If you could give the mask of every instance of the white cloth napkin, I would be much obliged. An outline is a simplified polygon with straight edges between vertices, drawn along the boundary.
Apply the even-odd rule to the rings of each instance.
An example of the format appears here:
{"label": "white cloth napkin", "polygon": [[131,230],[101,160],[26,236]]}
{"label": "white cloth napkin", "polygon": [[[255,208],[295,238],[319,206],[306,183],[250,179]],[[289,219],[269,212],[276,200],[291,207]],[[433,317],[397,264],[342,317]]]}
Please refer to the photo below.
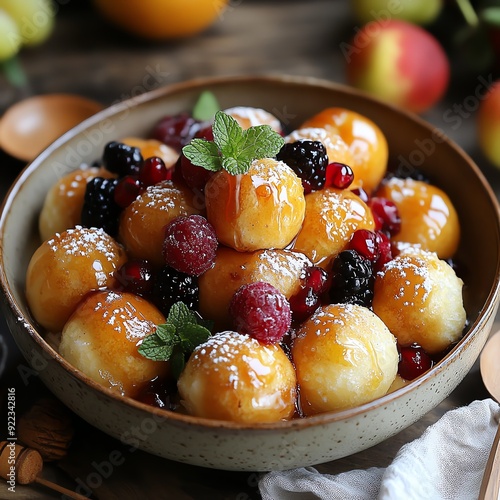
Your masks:
{"label": "white cloth napkin", "polygon": [[403,446],[387,468],[370,468],[366,470],[354,470],[336,475],[320,474],[313,466],[285,471],[266,473],[259,478],[259,489],[263,500],[375,500],[427,500],[477,500],[485,466],[500,418],[500,407],[493,399],[477,400],[467,406],[448,411],[440,420],[426,430],[421,437]]}

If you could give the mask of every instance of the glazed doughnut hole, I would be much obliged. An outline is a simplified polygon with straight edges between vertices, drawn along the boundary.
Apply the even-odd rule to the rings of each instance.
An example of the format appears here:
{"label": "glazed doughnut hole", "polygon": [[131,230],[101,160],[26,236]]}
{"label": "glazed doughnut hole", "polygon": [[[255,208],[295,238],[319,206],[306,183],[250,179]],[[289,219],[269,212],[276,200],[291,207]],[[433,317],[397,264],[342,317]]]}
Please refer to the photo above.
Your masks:
{"label": "glazed doughnut hole", "polygon": [[167,180],[155,185],[149,186],[128,206],[124,210],[120,218],[119,233],[119,239],[124,245],[130,257],[138,259],[148,260],[155,265],[160,266],[164,264],[162,249],[164,240],[164,227],[175,218],[182,215],[200,214],[201,208],[197,209],[193,193],[187,188]]}
{"label": "glazed doughnut hole", "polygon": [[303,254],[287,250],[275,249],[270,249],[251,252],[240,252],[227,247],[219,247],[216,254],[215,265],[199,277],[198,283],[199,289],[199,307],[201,315],[215,321],[217,327],[221,329],[231,327],[232,323],[229,313],[229,305],[234,294],[240,286],[254,282],[265,282],[275,287],[288,299],[300,289],[301,281],[306,269],[312,265],[309,259]]}
{"label": "glazed doughnut hole", "polygon": [[208,220],[214,227],[220,242],[239,251],[250,251],[267,248],[283,248],[290,243],[300,229],[304,218],[305,202],[302,182],[289,166],[282,162],[272,159],[253,160],[248,173],[235,176],[224,170],[218,171],[207,183],[205,189],[205,197]]}
{"label": "glazed doughnut hole", "polygon": [[328,270],[334,257],[344,249],[355,231],[361,229],[374,230],[374,221],[372,213],[368,206],[354,193],[348,190],[339,190],[332,187],[306,194],[306,210],[303,224],[293,244],[293,250],[304,253],[314,264]]}
{"label": "glazed doughnut hole", "polygon": [[376,277],[374,287],[373,310],[385,323],[401,345],[406,346],[414,343],[418,344],[430,354],[439,353],[461,338],[466,320],[466,313],[463,306],[462,293],[463,282],[455,273],[452,267],[445,260],[440,260],[436,254],[416,249],[408,249],[386,264]]}
{"label": "glazed doughnut hole", "polygon": [[319,308],[312,317],[301,325],[293,342],[291,350],[300,389],[300,406],[305,415],[311,415],[348,408],[363,404],[386,394],[395,380],[398,364],[398,353],[395,338],[383,322],[370,310],[362,306],[347,304],[331,304]]}
{"label": "glazed doughnut hole", "polygon": [[224,110],[224,113],[234,118],[238,123],[242,129],[247,129],[254,126],[267,125],[277,132],[282,134],[282,127],[280,121],[272,114],[266,110],[259,108],[244,106],[235,106]]}
{"label": "glazed doughnut hole", "polygon": [[154,333],[157,325],[165,323],[165,318],[152,304],[133,294],[108,291],[99,291],[89,295],[83,300],[64,326],[59,347],[60,354],[70,363],[94,381],[124,396],[137,397],[146,384],[157,378],[164,378],[168,371],[168,363],[148,360],[138,352],[139,345],[146,336]]}
{"label": "glazed doughnut hole", "polygon": [[337,107],[327,108],[305,121],[300,128],[324,128],[332,131],[340,136],[348,146],[354,160],[350,166],[354,173],[356,184],[361,183],[362,188],[370,194],[379,184],[387,172],[388,152],[388,146],[386,138],[380,128],[371,120],[363,115],[348,109]]}
{"label": "glazed doughnut hole", "polygon": [[75,228],[56,234],[50,239],[46,241],[35,251],[28,265],[26,280],[26,295],[29,307],[36,321],[48,331],[59,332],[82,298],[88,292],[113,286],[115,282],[114,273],[127,259],[124,250],[117,242],[101,229],[76,226]]}
{"label": "glazed doughnut hole", "polygon": [[394,177],[383,183],[377,191],[377,195],[392,201],[396,204],[401,221],[400,231],[391,238],[395,243],[411,243],[419,246],[424,250],[436,252],[439,257],[443,259],[451,258],[457,250],[460,238],[460,226],[457,213],[449,197],[439,188],[427,183],[409,178],[403,179]]}
{"label": "glazed doughnut hole", "polygon": [[249,336],[230,331],[226,331],[215,335],[206,342],[198,346],[191,355],[178,381],[178,388],[182,403],[190,414],[200,417],[244,423],[269,423],[291,418],[295,412],[296,390],[296,376],[292,363],[278,344],[264,345]]}
{"label": "glazed doughnut hole", "polygon": [[45,198],[39,217],[39,231],[42,242],[49,239],[56,233],[72,228],[81,223],[81,215],[87,182],[96,177],[112,178],[115,175],[103,168],[90,167],[83,169],[79,169],[65,175],[54,184],[48,192]]}

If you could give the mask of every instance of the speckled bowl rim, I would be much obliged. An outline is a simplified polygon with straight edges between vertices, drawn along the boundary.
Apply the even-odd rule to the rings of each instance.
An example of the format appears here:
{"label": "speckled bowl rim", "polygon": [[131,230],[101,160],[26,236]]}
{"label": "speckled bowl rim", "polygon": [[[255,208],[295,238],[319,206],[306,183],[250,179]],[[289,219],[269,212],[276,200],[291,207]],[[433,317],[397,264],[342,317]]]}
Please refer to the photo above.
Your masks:
{"label": "speckled bowl rim", "polygon": [[[269,74],[271,75],[244,75],[217,77],[203,77],[169,85],[126,100],[102,110],[67,132],[49,146],[24,168],[11,186],[0,208],[0,281],[4,297],[17,318],[22,318],[26,330],[35,343],[70,374],[99,393],[121,404],[125,404],[143,412],[188,425],[213,429],[260,430],[267,431],[297,429],[343,421],[386,405],[402,397],[428,381],[454,361],[489,320],[495,312],[500,293],[500,255],[497,264],[494,282],[483,307],[476,319],[453,349],[424,374],[394,391],[372,401],[353,408],[320,414],[304,418],[281,421],[274,423],[248,424],[197,417],[153,407],[117,393],[95,382],[70,364],[42,338],[29,318],[25,317],[18,305],[10,289],[4,267],[3,244],[5,222],[9,214],[9,210],[16,196],[30,175],[55,150],[65,145],[68,139],[84,131],[89,127],[135,105],[189,90],[215,85],[233,83],[266,83],[318,87],[347,94],[389,109],[415,122],[432,133],[433,129],[432,125],[416,115],[379,100],[359,90],[319,78]],[[500,247],[500,205],[491,187],[482,172],[472,159],[455,143],[447,137],[443,137],[443,141],[460,155],[480,181],[489,202],[496,211],[496,233],[497,247]]]}

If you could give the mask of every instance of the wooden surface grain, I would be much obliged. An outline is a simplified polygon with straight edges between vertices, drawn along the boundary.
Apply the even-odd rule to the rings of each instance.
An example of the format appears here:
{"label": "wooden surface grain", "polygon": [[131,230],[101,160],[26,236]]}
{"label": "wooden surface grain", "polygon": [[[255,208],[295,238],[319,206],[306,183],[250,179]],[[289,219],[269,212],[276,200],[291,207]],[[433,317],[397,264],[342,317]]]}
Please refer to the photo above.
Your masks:
{"label": "wooden surface grain", "polygon": [[[351,15],[348,2],[341,0],[281,1],[233,0],[216,24],[199,36],[177,41],[152,43],[128,36],[102,20],[89,2],[59,2],[55,33],[45,44],[35,49],[23,51],[20,60],[28,78],[28,85],[22,89],[14,88],[0,75],[0,114],[21,97],[42,93],[63,92],[80,94],[97,100],[107,105],[170,83],[203,76],[246,74],[286,74],[319,77],[345,84],[345,58],[339,45],[356,33],[357,26]],[[121,448],[120,444],[76,418],[77,434],[68,457],[57,464],[49,464],[44,468],[43,476],[85,493],[85,485],[93,486],[94,498],[101,500],[143,498],[237,500],[258,499],[257,474],[216,471],[172,462],[137,451],[132,453]],[[489,165],[478,150],[475,132],[475,96],[480,83],[492,78],[491,73],[473,74],[457,71],[446,98],[423,117],[441,128],[470,154],[483,171],[496,192],[500,194],[500,173]],[[446,400],[416,423],[392,438],[370,449],[347,458],[318,466],[319,471],[333,474],[356,468],[381,467],[388,465],[402,445],[418,437],[448,410],[488,397],[476,364],[463,382]],[[27,404],[46,390],[35,381],[25,388],[19,380],[18,368],[23,361],[12,341],[2,318],[0,324],[1,346],[7,346],[9,357],[2,384],[18,384],[22,404]],[[0,152],[1,172],[0,184],[3,196],[23,165]],[[37,499],[61,498],[40,486],[18,487],[14,498]],[[122,453],[120,463],[107,468],[111,454],[118,450]],[[4,483],[0,481],[0,498],[12,498]]]}

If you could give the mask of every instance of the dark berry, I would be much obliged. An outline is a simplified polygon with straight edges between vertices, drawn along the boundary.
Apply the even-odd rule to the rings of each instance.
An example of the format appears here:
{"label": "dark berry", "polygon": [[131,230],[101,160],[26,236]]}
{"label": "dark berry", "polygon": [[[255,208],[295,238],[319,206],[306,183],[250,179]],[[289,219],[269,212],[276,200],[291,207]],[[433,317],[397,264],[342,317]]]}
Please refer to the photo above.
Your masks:
{"label": "dark berry", "polygon": [[373,270],[372,263],[354,250],[344,250],[337,255],[333,262],[331,274],[331,279],[330,298],[333,303],[345,303],[356,304],[370,307],[373,299]]}
{"label": "dark berry", "polygon": [[295,323],[301,323],[311,316],[320,304],[322,295],[327,291],[328,275],[326,271],[318,266],[312,266],[306,269],[305,276],[297,293],[290,297],[289,301],[292,313],[292,318]]}
{"label": "dark berry", "polygon": [[183,302],[186,306],[192,310],[198,310],[199,296],[198,282],[196,277],[180,272],[169,266],[165,266],[155,273],[152,296],[153,301],[166,317],[170,309],[173,304],[179,301]]}
{"label": "dark berry", "polygon": [[137,399],[141,402],[152,406],[174,411],[179,408],[179,398],[175,382],[174,380],[165,380],[155,379],[148,384],[141,392]]}
{"label": "dark berry", "polygon": [[328,164],[328,158],[325,146],[319,141],[300,140],[295,142],[284,144],[277,156],[278,160],[282,161],[292,168],[301,180],[306,194],[312,191],[319,190],[323,188],[325,184],[326,169]]}
{"label": "dark berry", "polygon": [[145,159],[140,170],[139,175],[139,180],[145,187],[157,184],[162,181],[167,180],[172,177],[172,172],[166,168],[164,161],[158,157],[152,157]]}
{"label": "dark berry", "polygon": [[207,182],[213,176],[215,172],[211,171],[199,166],[192,164],[190,160],[181,153],[180,164],[180,172],[184,181],[188,187],[195,191],[203,193]]}
{"label": "dark berry", "polygon": [[109,143],[105,146],[102,160],[103,162],[103,166],[109,171],[118,174],[118,176],[123,177],[127,175],[138,175],[143,159],[139,148],[130,146],[119,142],[114,141]]}
{"label": "dark berry", "polygon": [[179,113],[179,114],[162,118],[154,127],[152,132],[151,137],[160,141],[172,147],[178,151],[189,142],[199,128],[200,126],[199,122],[187,113]]}
{"label": "dark berry", "polygon": [[280,342],[291,326],[291,312],[290,305],[285,296],[273,286],[264,282],[254,282],[241,286],[232,297],[229,309],[236,330],[240,333],[249,335],[265,344],[270,344]]}
{"label": "dark berry", "polygon": [[377,229],[388,232],[391,235],[395,235],[400,231],[401,225],[401,219],[396,204],[392,201],[382,197],[373,197],[367,202],[372,212]]}
{"label": "dark berry", "polygon": [[339,189],[345,189],[349,187],[352,183],[354,179],[354,174],[352,170],[348,165],[342,163],[334,162],[327,165],[326,174],[325,187],[333,187]]}
{"label": "dark berry", "polygon": [[398,374],[405,380],[412,380],[414,379],[432,367],[433,363],[432,359],[426,351],[421,347],[417,345],[413,345],[404,347],[398,346],[399,354]]}
{"label": "dark berry", "polygon": [[81,224],[86,227],[94,227],[101,228],[110,235],[114,237],[118,231],[119,216],[122,209],[114,200],[114,192],[119,180],[96,177],[87,182],[81,216]]}
{"label": "dark berry", "polygon": [[163,255],[166,263],[177,270],[184,273],[195,276],[201,275],[213,266],[215,259],[218,242],[214,228],[202,215],[191,215],[189,216],[179,216],[172,220],[165,228],[165,238],[163,246]]}
{"label": "dark berry", "polygon": [[131,204],[135,200],[142,190],[142,186],[140,181],[136,176],[128,175],[119,180],[114,191],[114,200],[121,208],[125,208]]}
{"label": "dark berry", "polygon": [[153,270],[151,264],[145,260],[136,259],[128,261],[115,272],[115,278],[118,282],[118,286],[121,290],[143,296],[147,296],[152,292],[153,286]]}

